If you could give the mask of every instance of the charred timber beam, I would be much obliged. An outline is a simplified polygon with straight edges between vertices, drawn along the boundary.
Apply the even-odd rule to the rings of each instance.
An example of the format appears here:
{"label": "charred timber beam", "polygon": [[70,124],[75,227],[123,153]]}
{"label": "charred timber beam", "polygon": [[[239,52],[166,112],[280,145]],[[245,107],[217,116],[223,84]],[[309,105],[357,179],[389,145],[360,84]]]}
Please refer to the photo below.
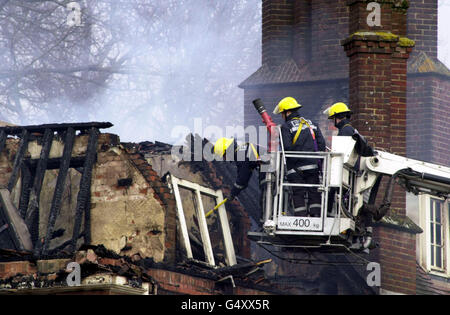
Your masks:
{"label": "charred timber beam", "polygon": [[30,192],[32,180],[32,175],[30,170],[27,165],[23,163],[21,167],[22,181],[21,186],[21,190],[19,204],[19,213],[21,217],[25,219],[26,214],[28,206],[30,196]]}
{"label": "charred timber beam", "polygon": [[0,153],[3,152],[4,149],[6,144],[7,134],[3,129],[1,132],[0,130]]}
{"label": "charred timber beam", "polygon": [[91,197],[91,191],[89,190],[86,202],[84,213],[84,233],[83,231],[85,244],[90,244],[91,242],[91,205],[90,201]]}
{"label": "charred timber beam", "polygon": [[[70,159],[69,166],[70,168],[74,168],[78,170],[83,167],[86,156],[80,156],[78,157],[73,157]],[[49,170],[56,169],[60,169],[62,162],[63,158],[49,158],[51,159],[47,159],[46,167],[45,169]],[[32,169],[37,168],[41,160],[42,159],[27,159],[23,161],[31,168],[29,169]]]}
{"label": "charred timber beam", "polygon": [[51,129],[45,129],[44,135],[42,141],[42,148],[40,154],[40,159],[37,161],[35,169],[35,174],[32,188],[30,193],[30,197],[25,217],[25,221],[30,231],[34,245],[39,237],[39,202],[41,190],[47,166],[48,159],[53,141],[54,133]]}
{"label": "charred timber beam", "polygon": [[66,132],[62,159],[59,171],[50,211],[46,235],[44,241],[42,245],[41,255],[46,255],[49,248],[51,238],[58,213],[60,212],[62,196],[64,191],[66,178],[69,170],[72,151],[74,143],[75,137],[75,128],[69,127]]}
{"label": "charred timber beam", "polygon": [[0,127],[0,131],[4,131],[8,135],[17,135],[21,133],[24,129],[31,133],[38,133],[43,132],[46,128],[56,132],[63,132],[70,128],[77,130],[84,131],[92,129],[90,128],[105,129],[109,128],[113,126],[113,124],[109,122],[90,122],[88,123],[75,123],[55,124],[33,125],[28,126],[12,127],[13,126]]}
{"label": "charred timber beam", "polygon": [[29,134],[28,130],[24,129],[22,129],[21,141],[17,152],[15,157],[13,169],[8,183],[8,190],[11,192],[15,185],[18,177],[18,175],[22,165],[23,159],[25,155],[27,149],[28,143],[28,138]]}
{"label": "charred timber beam", "polygon": [[89,202],[88,197],[89,199],[90,194],[92,173],[93,166],[97,157],[98,129],[92,127],[89,133],[89,137],[87,149],[86,158],[84,164],[82,176],[80,182],[80,189],[77,198],[77,202],[75,214],[75,221],[72,240],[71,246],[72,250],[76,250],[76,244],[80,233],[82,216]]}

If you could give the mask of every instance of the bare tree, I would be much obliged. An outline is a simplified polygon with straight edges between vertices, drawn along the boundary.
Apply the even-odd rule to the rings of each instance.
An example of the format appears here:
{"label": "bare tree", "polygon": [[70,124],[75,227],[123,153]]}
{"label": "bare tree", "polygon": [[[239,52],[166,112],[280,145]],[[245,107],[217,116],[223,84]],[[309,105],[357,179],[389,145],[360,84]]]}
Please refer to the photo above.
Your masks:
{"label": "bare tree", "polygon": [[242,115],[224,115],[228,113],[242,113],[242,92],[236,86],[259,66],[259,52],[260,0],[222,0],[218,1],[196,0],[83,0],[75,2],[80,10],[80,24],[73,25],[69,17],[76,13],[70,10],[73,1],[2,0],[0,6],[0,103],[3,108],[0,119],[21,123],[70,120],[108,119],[123,129],[133,132],[130,128],[145,124],[166,134],[170,133],[170,126],[174,124],[184,124],[188,118],[200,117],[207,123],[215,123],[220,125],[242,123]]}

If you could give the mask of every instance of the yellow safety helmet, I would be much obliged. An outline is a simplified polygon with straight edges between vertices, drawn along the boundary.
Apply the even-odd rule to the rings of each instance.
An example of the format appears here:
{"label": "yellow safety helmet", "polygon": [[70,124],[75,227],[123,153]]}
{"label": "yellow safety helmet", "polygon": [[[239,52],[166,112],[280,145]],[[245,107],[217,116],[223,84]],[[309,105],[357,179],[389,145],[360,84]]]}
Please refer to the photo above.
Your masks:
{"label": "yellow safety helmet", "polygon": [[275,114],[279,114],[285,111],[302,107],[296,100],[295,98],[291,97],[287,97],[283,99],[282,99],[276,107],[273,112]]}
{"label": "yellow safety helmet", "polygon": [[233,143],[234,139],[232,138],[221,138],[217,140],[214,146],[214,153],[219,156],[222,157],[223,157],[225,153],[232,143]]}
{"label": "yellow safety helmet", "polygon": [[352,114],[352,113],[346,104],[341,102],[338,102],[333,105],[328,109],[328,113],[329,119],[333,119],[337,114],[346,113]]}

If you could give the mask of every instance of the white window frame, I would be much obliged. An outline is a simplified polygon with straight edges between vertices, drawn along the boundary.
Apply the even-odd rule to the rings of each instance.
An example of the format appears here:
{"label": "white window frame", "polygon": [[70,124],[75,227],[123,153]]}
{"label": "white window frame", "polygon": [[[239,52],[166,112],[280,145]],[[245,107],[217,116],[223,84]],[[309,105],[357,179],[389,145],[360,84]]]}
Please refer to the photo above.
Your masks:
{"label": "white window frame", "polygon": [[[195,208],[199,224],[199,228],[203,245],[206,261],[205,263],[212,267],[217,267],[215,261],[211,243],[204,209],[201,195],[205,195],[214,198],[217,204],[220,204],[223,200],[223,194],[221,190],[214,190],[186,180],[180,179],[172,175],[170,175],[172,187],[175,196],[177,207],[177,215],[180,226],[182,243],[184,247],[188,259],[194,260],[188,234],[187,226],[180,193],[179,187],[194,191],[198,207],[199,208]],[[222,204],[217,210],[222,232],[225,250],[225,256],[227,265],[230,266],[237,264],[234,247],[225,206]]]}
{"label": "white window frame", "polygon": [[[450,278],[450,218],[449,220],[450,212],[450,201],[424,194],[419,196],[420,208],[419,215],[420,225],[423,230],[423,233],[419,234],[418,240],[419,244],[419,262],[430,274]],[[442,255],[443,265],[441,269],[431,264],[431,226],[430,205],[432,200],[442,201],[441,215],[442,229],[442,237],[443,253]],[[434,237],[436,240],[436,235]]]}

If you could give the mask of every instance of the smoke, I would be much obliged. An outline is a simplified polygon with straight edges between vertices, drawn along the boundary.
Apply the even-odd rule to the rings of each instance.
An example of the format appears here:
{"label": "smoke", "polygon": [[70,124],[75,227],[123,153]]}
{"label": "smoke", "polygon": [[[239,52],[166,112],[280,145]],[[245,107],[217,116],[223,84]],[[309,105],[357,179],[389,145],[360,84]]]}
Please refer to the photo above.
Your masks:
{"label": "smoke", "polygon": [[450,69],[450,34],[448,31],[450,28],[450,20],[446,17],[450,16],[450,1],[446,0],[439,0],[438,27],[438,58]]}
{"label": "smoke", "polygon": [[108,131],[118,134],[122,141],[156,140],[172,143],[178,140],[171,137],[171,130],[179,124],[192,130],[194,119],[201,119],[204,126],[216,125],[222,128],[231,125],[243,126],[243,91],[237,86],[260,66],[261,0],[126,0],[94,0],[25,2],[12,0],[0,5],[0,33],[3,39],[0,43],[0,103],[3,109],[0,118],[18,124],[33,124],[84,121],[111,121],[115,126]]}
{"label": "smoke", "polygon": [[[110,121],[116,126],[108,131],[118,134],[122,141],[158,140],[172,143],[171,132],[174,126],[183,125],[193,129],[193,119],[201,119],[203,124],[224,127],[228,125],[243,125],[243,92],[237,85],[260,66],[260,0],[215,1],[203,0],[132,0],[128,1],[106,0],[87,1],[79,1],[81,26],[63,26],[68,30],[78,28],[79,37],[63,38],[66,46],[77,40],[76,58],[84,58],[81,63],[64,63],[65,59],[61,57],[59,62],[47,65],[48,69],[73,69],[74,64],[79,67],[92,65],[92,70],[75,71],[70,73],[75,81],[56,83],[60,92],[42,100],[18,115],[20,123],[35,123],[82,121]],[[54,46],[70,56],[70,50],[64,51],[64,45]],[[58,8],[58,16],[71,13]],[[56,74],[49,74],[49,79],[55,80]],[[22,109],[27,100],[21,102]]]}

